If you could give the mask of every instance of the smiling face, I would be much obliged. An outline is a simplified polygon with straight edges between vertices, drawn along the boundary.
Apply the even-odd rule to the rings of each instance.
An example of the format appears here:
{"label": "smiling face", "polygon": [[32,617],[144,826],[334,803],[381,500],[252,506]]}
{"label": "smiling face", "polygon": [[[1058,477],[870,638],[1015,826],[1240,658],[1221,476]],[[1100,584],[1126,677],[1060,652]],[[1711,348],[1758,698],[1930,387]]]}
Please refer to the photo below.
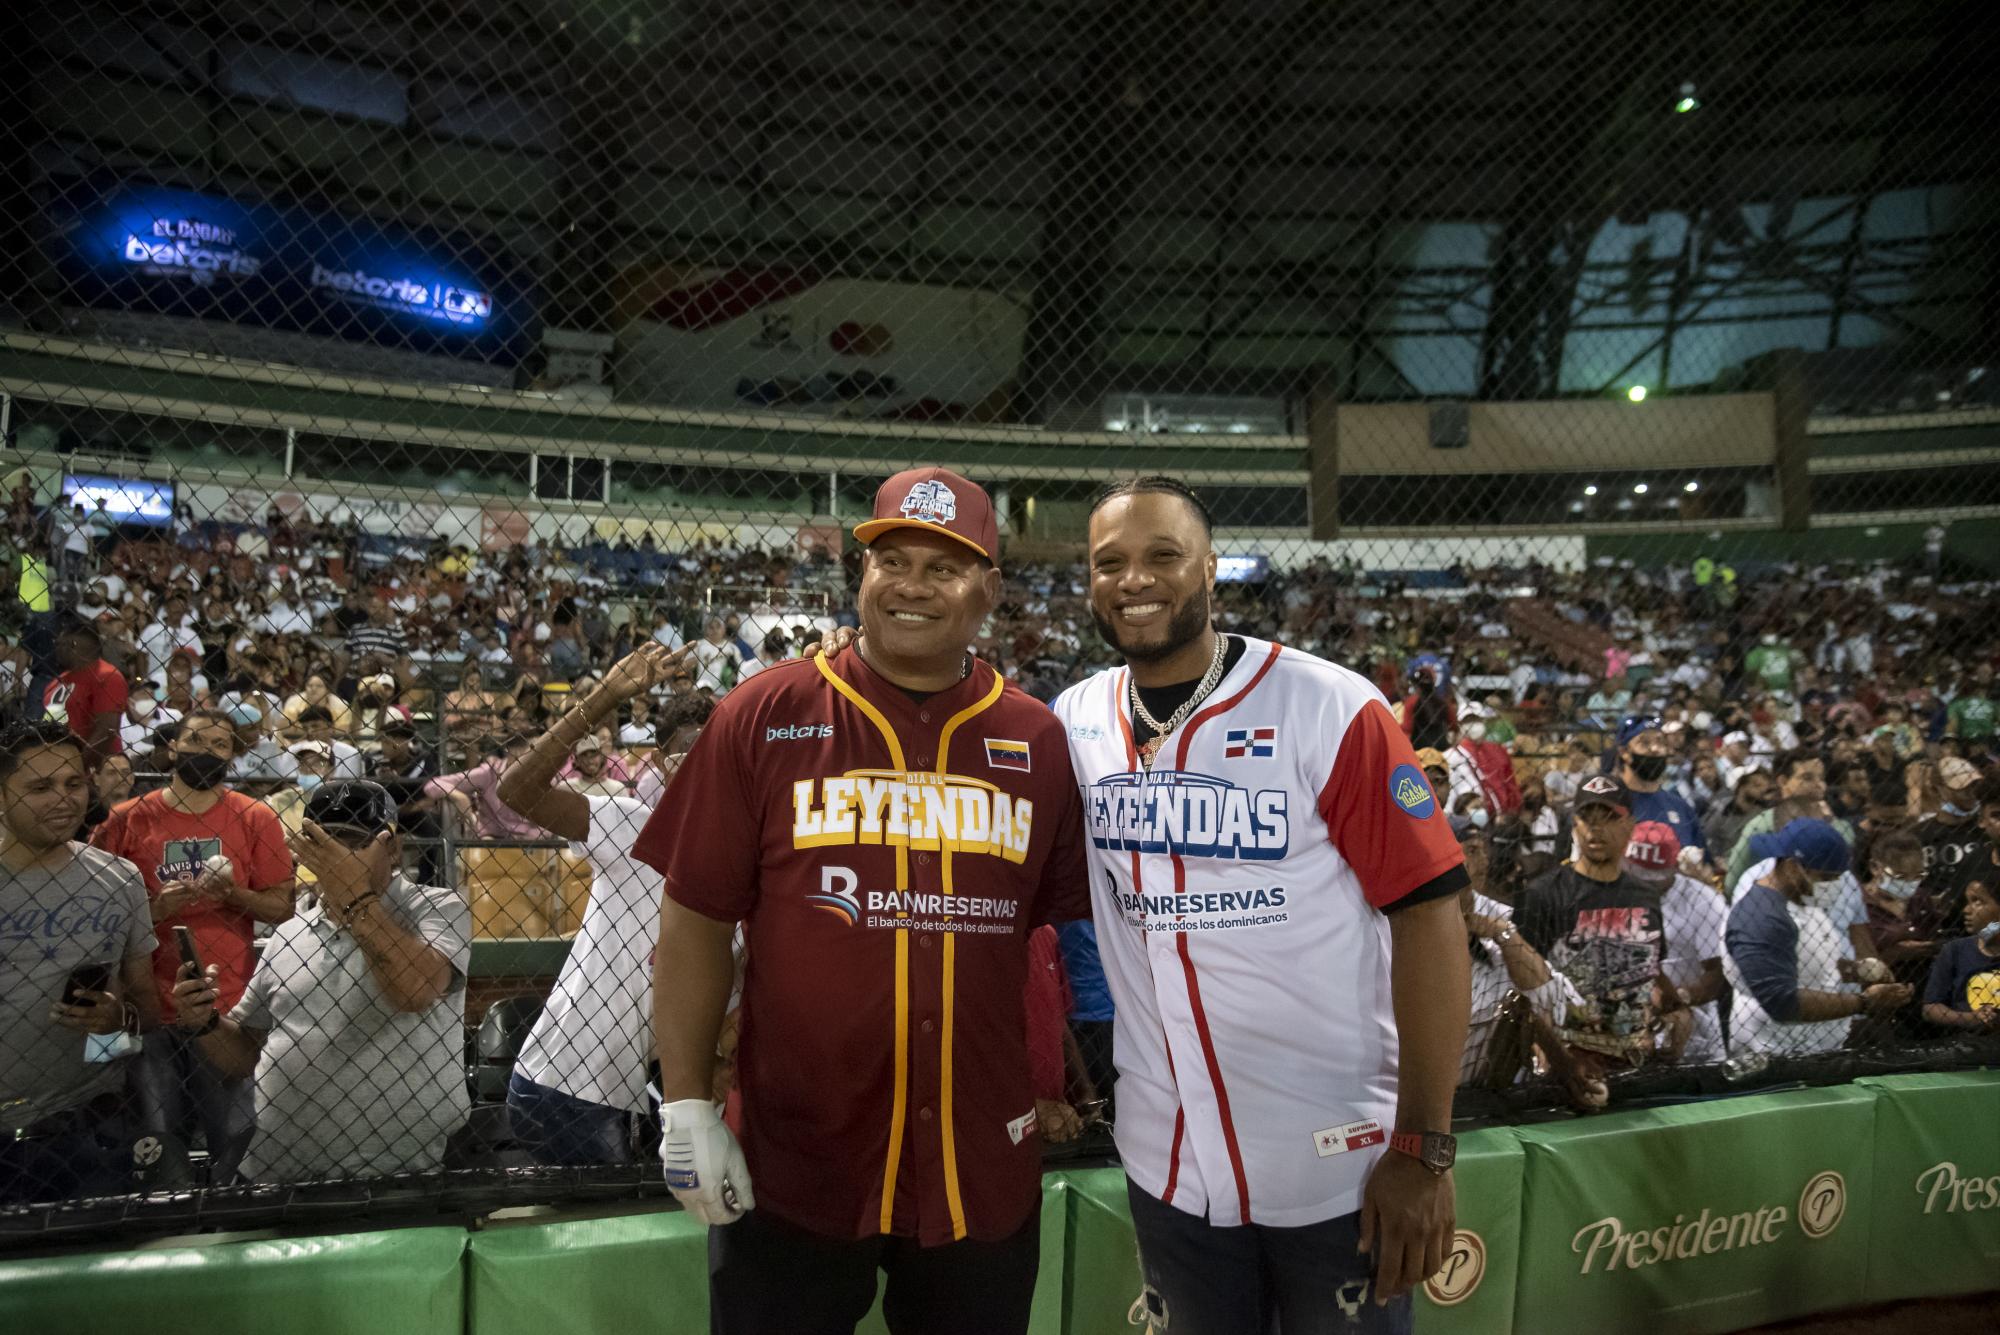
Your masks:
{"label": "smiling face", "polygon": [[958,539],[916,528],[895,528],[879,536],[866,552],[857,605],[868,648],[891,664],[934,671],[955,667],[1000,597],[1001,574]]}
{"label": "smiling face", "polygon": [[1217,560],[1199,515],[1184,499],[1170,494],[1142,492],[1113,497],[1096,510],[1089,522],[1090,598],[1093,619],[1104,641],[1131,662],[1163,661],[1209,633]]}
{"label": "smiling face", "polygon": [[18,764],[0,787],[0,801],[4,801],[4,820],[11,835],[32,850],[45,851],[71,839],[80,824],[90,799],[90,785],[79,746],[67,744],[31,746],[21,754]]}

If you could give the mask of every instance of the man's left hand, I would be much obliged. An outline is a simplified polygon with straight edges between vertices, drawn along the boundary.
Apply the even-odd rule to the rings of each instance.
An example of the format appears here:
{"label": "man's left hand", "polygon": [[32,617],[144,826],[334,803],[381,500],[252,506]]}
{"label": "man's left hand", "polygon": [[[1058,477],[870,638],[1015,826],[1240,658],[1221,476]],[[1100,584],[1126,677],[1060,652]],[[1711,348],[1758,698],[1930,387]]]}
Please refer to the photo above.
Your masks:
{"label": "man's left hand", "polygon": [[341,844],[313,821],[304,821],[298,834],[288,836],[287,843],[298,862],[315,874],[318,896],[336,918],[343,920],[352,903],[370,888],[370,870],[360,853]]}
{"label": "man's left hand", "polygon": [[1366,1185],[1360,1219],[1360,1249],[1374,1258],[1375,1296],[1380,1306],[1410,1291],[1441,1269],[1449,1252],[1455,1225],[1455,1199],[1452,1173],[1435,1174],[1412,1156],[1391,1150],[1379,1159]]}

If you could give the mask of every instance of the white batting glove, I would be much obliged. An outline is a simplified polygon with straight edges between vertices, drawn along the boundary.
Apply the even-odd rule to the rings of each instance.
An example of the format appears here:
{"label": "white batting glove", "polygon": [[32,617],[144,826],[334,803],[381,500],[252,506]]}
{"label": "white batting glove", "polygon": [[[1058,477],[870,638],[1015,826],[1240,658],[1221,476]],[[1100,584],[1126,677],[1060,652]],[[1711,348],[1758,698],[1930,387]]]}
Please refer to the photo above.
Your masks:
{"label": "white batting glove", "polygon": [[681,1100],[663,1107],[660,1155],[670,1191],[689,1213],[708,1226],[729,1225],[755,1206],[746,1162],[737,1139],[721,1119],[716,1105],[704,1099]]}

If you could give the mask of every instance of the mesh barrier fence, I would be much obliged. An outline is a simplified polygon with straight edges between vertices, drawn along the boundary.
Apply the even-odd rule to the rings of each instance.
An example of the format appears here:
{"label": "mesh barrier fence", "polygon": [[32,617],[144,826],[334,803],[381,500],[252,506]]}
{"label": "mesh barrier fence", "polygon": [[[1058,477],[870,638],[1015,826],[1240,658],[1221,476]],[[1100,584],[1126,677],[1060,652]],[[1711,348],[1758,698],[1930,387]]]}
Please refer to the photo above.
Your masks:
{"label": "mesh barrier fence", "polygon": [[[1103,481],[1162,472],[1192,485],[1215,516],[1215,624],[1351,666],[1394,705],[1483,897],[1465,901],[1475,992],[1460,1111],[1487,1116],[1993,1059],[2000,985],[1995,732],[2000,415],[1989,375],[2000,294],[1992,67],[1974,2],[1650,6],[1264,3],[731,4],[630,0],[411,5],[79,0],[32,24],[0,138],[31,203],[0,221],[0,366],[8,512],[0,553],[6,841],[0,886],[0,1200],[9,1237],[114,1223],[658,1190],[648,991],[660,878],[627,854],[718,699],[855,617],[863,558],[849,531],[895,470],[943,463],[992,493],[1006,585],[973,650],[1040,700],[1118,660],[1093,623],[1088,500]],[[1047,1054],[1042,1124],[1076,1154],[1110,1150],[1113,1009],[1087,932],[1060,933],[1073,1052]],[[611,671],[647,642],[693,646],[658,683]],[[220,1026],[200,987],[174,1001],[184,950],[218,971]],[[300,842],[313,795],[331,793],[332,844]],[[575,708],[588,714],[570,749],[532,745]],[[394,845],[346,848],[393,819]]]}

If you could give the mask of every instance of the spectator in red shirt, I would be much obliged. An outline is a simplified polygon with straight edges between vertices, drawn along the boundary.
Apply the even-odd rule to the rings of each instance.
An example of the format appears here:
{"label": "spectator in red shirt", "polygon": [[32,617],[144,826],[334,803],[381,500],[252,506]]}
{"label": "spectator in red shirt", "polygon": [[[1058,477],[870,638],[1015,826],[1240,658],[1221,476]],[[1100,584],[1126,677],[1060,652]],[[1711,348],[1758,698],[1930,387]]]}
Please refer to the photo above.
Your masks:
{"label": "spectator in red shirt", "polygon": [[121,674],[101,657],[101,640],[98,630],[88,622],[77,618],[59,628],[55,643],[60,674],[44,689],[45,712],[53,718],[60,710],[70,730],[83,744],[86,765],[93,772],[104,757],[122,751],[119,728],[127,702],[127,687]]}
{"label": "spectator in red shirt", "polygon": [[[93,835],[93,844],[136,865],[145,883],[158,945],[152,967],[164,1018],[174,1017],[172,989],[182,962],[171,930],[178,923],[190,929],[203,965],[217,967],[221,1009],[235,1006],[254,968],[253,935],[256,922],[280,923],[292,917],[295,877],[281,821],[269,807],[221,787],[235,750],[235,730],[224,714],[199,710],[182,720],[174,741],[172,778],[166,787],[119,805]],[[185,1180],[189,1122],[199,1121],[210,1158],[210,1184],[229,1185],[254,1129],[253,1085],[248,1079],[225,1080],[199,1055],[195,1039],[170,1026],[149,1033],[133,1077],[142,1125],[168,1149],[155,1180],[162,1186]]]}

